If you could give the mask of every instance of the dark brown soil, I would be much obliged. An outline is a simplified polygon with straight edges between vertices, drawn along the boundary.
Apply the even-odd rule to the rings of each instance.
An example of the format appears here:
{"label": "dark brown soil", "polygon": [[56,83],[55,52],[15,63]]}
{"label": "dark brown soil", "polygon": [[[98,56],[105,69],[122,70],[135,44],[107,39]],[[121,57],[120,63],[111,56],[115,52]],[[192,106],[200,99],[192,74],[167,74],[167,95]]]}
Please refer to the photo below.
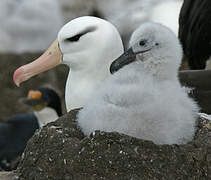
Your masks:
{"label": "dark brown soil", "polygon": [[199,120],[199,123],[194,141],[184,145],[156,145],[152,142],[134,138],[129,136],[117,133],[108,133],[97,131],[88,137],[84,137],[83,133],[78,129],[77,124],[74,119],[76,115],[77,111],[74,111],[64,116],[57,121],[48,125],[41,130],[37,131],[35,135],[29,142],[25,152],[24,157],[18,169],[17,174],[21,180],[45,180],[49,179],[54,180],[98,180],[100,179],[109,180],[113,179],[118,180],[161,180],[177,180],[175,179],[191,180],[195,179],[206,180],[211,178],[211,165],[210,161],[211,155],[211,131],[207,128],[211,126],[210,122],[202,119]]}

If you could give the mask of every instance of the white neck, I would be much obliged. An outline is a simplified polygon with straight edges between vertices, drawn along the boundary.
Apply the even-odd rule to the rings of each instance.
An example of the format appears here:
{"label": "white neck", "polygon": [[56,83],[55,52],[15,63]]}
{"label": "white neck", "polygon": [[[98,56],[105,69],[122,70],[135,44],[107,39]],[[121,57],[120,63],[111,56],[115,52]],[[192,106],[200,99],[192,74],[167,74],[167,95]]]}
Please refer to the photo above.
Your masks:
{"label": "white neck", "polygon": [[94,71],[89,73],[85,72],[76,72],[70,71],[68,76],[66,85],[65,94],[66,107],[68,112],[73,109],[79,108],[83,107],[86,103],[88,103],[90,98],[93,96],[97,89],[99,89],[107,76],[109,75],[109,71],[105,68],[104,69],[103,68],[99,74],[99,70],[97,73]]}
{"label": "white neck", "polygon": [[[143,68],[138,70],[141,71],[143,71],[147,73],[147,74],[151,74],[152,76],[158,80],[167,80],[176,81],[178,80],[177,76],[180,63],[179,62],[181,61],[177,60],[180,58],[175,58],[171,56],[161,57],[163,56],[156,56],[156,60],[153,54],[149,54],[149,55],[145,61],[139,65],[139,64],[135,67],[133,68]],[[169,62],[169,59],[172,59],[172,62]],[[136,62],[138,63],[140,62]],[[135,66],[135,63],[134,65]]]}
{"label": "white neck", "polygon": [[46,107],[40,111],[35,111],[34,113],[35,115],[38,119],[39,126],[42,127],[51,122],[56,121],[54,120],[58,119],[58,117],[57,113],[54,109],[47,107]]}

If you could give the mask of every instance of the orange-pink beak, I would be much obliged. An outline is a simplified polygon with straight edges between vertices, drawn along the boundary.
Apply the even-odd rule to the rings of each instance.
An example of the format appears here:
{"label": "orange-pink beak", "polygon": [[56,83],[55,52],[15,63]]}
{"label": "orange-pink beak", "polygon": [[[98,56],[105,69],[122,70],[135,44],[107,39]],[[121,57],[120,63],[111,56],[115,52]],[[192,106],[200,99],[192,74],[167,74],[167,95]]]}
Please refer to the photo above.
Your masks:
{"label": "orange-pink beak", "polygon": [[55,40],[52,44],[39,58],[32,62],[23,66],[22,66],[15,71],[13,75],[13,79],[14,83],[18,86],[23,82],[40,73],[48,70],[62,63],[62,54],[58,46],[58,40]]}

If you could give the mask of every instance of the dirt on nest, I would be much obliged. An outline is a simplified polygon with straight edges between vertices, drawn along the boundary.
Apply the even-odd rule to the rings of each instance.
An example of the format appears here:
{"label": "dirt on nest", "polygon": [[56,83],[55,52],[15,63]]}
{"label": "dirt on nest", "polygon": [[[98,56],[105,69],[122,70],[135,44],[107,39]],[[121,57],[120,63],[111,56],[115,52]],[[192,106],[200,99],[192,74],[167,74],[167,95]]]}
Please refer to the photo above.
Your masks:
{"label": "dirt on nest", "polygon": [[77,109],[65,115],[55,122],[49,124],[42,129],[37,131],[33,137],[29,142],[24,154],[22,161],[16,173],[20,180],[45,180],[49,179],[54,180],[97,180],[101,179],[108,180],[114,179],[117,180],[156,180],[160,179],[167,180],[181,179],[188,180],[197,179],[204,180],[211,179],[211,131],[209,128],[211,125],[209,121],[202,119],[199,120],[196,133],[194,140],[187,144],[183,145],[157,145],[150,141],[135,138],[114,132],[110,133],[97,131],[93,133],[88,137],[85,137],[78,127],[75,120]]}
{"label": "dirt on nest", "polygon": [[0,102],[0,121],[5,121],[12,115],[19,113],[26,113],[32,111],[28,107],[20,102],[19,98],[27,96],[27,91],[33,88],[37,88],[41,86],[45,86],[52,87],[57,90],[62,98],[63,106],[63,112],[65,111],[64,100],[64,91],[65,85],[68,69],[66,66],[59,66],[47,72],[42,73],[33,78],[28,81],[24,82],[19,88],[13,82],[13,74],[16,69],[22,65],[30,62],[35,59],[41,55],[41,53],[35,53],[31,54],[27,53],[25,54],[19,54],[21,55],[13,54],[0,54],[0,61],[1,62],[0,69],[0,93],[1,91],[0,97],[1,101]]}

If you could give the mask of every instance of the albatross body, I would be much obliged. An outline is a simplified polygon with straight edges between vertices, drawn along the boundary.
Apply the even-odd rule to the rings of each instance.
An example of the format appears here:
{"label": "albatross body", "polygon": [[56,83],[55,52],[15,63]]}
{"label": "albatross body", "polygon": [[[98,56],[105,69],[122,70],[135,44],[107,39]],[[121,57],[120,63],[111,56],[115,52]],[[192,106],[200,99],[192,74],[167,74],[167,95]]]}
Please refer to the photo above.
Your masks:
{"label": "albatross body", "polygon": [[14,75],[14,81],[17,85],[33,76],[56,66],[62,63],[67,65],[71,68],[67,79],[65,97],[67,110],[83,107],[83,106],[100,86],[107,76],[110,74],[109,69],[111,62],[119,56],[123,51],[123,47],[121,38],[118,32],[114,26],[105,20],[89,16],[80,17],[73,20],[68,23],[62,28],[58,34],[58,38],[43,55],[33,62],[17,69]]}
{"label": "albatross body", "polygon": [[181,86],[178,79],[178,70],[182,56],[182,51],[178,40],[174,33],[166,27],[155,23],[146,23],[139,27],[133,34],[130,43],[131,48],[111,64],[111,72],[115,73],[107,79],[95,98],[80,111],[78,115],[78,124],[86,135],[96,130],[100,130],[109,132],[114,131],[127,134],[135,137],[153,141],[158,144],[178,144],[185,143],[192,139],[194,134],[196,115],[197,117],[198,107],[194,101],[188,97],[185,91]]}

